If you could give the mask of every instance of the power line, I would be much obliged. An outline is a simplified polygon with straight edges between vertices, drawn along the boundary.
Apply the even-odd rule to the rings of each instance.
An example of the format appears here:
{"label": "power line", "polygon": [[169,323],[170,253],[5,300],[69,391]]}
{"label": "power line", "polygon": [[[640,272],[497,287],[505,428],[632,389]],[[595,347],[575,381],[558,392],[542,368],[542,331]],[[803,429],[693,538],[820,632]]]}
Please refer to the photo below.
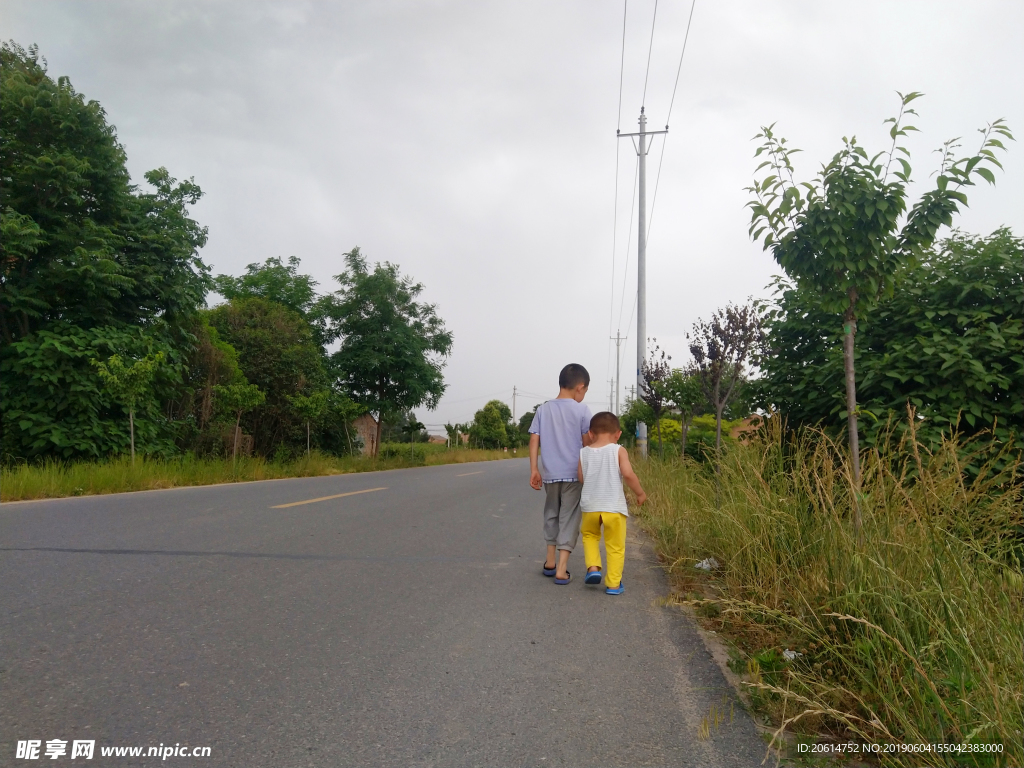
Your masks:
{"label": "power line", "polygon": [[658,0],[655,0],[654,12],[652,19],[652,28],[649,46],[649,50],[643,95],[641,104],[645,106],[646,95],[651,57],[653,46],[653,39],[657,12]]}
{"label": "power line", "polygon": [[626,258],[624,268],[624,276],[622,292],[622,298],[620,299],[619,326],[621,329],[621,318],[624,301],[630,252],[629,247],[631,243],[633,215],[635,211],[636,195],[636,190],[639,167],[639,160],[638,158],[634,176],[634,186],[632,196],[630,219],[626,249]]}
{"label": "power line", "polygon": [[[613,211],[613,237],[611,267],[611,283],[609,313],[609,339],[611,332],[614,310],[615,275],[617,236],[617,209],[620,150],[618,140],[616,143],[615,188]],[[623,29],[620,62],[620,82],[617,117],[617,133],[621,126],[621,111],[624,63],[624,54],[628,0],[624,0]],[[611,350],[609,341],[606,368],[610,365]]]}
{"label": "power line", "polygon": [[628,0],[624,0],[623,28],[622,41],[622,46],[620,60],[620,84],[618,104],[617,126],[617,130],[621,128],[621,112],[622,94],[624,63],[624,53],[626,33],[626,16],[628,4]]}
{"label": "power line", "polygon": [[[682,65],[695,6],[695,0],[691,1],[691,10],[689,16],[680,58],[669,108],[666,120],[666,131],[668,130],[672,111],[677,90]],[[655,208],[658,189],[660,182],[660,177],[667,139],[667,134],[663,137],[662,148],[659,159],[659,164],[656,176],[656,182],[652,199],[650,215],[647,228],[648,238],[653,220],[653,215]]]}
{"label": "power line", "polygon": [[666,130],[670,120],[679,80],[683,58],[684,57],[694,9],[696,0],[692,0],[691,5],[691,10],[688,19],[688,23],[684,37],[684,41],[683,45],[672,95],[666,123]]}

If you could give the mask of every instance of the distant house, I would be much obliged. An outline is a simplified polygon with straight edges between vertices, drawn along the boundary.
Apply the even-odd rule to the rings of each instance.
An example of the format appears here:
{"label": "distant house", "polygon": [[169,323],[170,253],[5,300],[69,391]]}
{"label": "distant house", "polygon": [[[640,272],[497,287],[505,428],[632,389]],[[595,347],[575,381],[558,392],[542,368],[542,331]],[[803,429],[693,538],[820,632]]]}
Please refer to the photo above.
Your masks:
{"label": "distant house", "polygon": [[446,445],[448,442],[448,438],[445,436],[433,435],[429,435],[428,442],[432,444],[439,444]]}
{"label": "distant house", "polygon": [[375,452],[374,449],[376,445],[377,435],[377,421],[368,413],[360,416],[354,420],[353,425],[362,444],[362,455],[372,456]]}
{"label": "distant house", "polygon": [[741,424],[735,425],[730,431],[730,436],[742,443],[748,442],[762,425],[762,418],[758,415],[754,414],[743,419]]}

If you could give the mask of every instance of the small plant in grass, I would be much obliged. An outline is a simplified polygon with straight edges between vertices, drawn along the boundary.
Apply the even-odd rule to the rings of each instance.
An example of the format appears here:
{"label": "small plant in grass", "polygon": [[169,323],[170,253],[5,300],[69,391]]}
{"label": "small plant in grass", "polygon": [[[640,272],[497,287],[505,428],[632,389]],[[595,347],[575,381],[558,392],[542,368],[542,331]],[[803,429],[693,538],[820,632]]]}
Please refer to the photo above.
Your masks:
{"label": "small plant in grass", "polygon": [[164,352],[159,352],[154,355],[145,357],[128,364],[118,355],[111,356],[106,362],[92,361],[105,387],[114,399],[126,407],[129,415],[131,461],[134,466],[135,459],[134,418],[137,404],[148,392],[158,367],[164,361]]}

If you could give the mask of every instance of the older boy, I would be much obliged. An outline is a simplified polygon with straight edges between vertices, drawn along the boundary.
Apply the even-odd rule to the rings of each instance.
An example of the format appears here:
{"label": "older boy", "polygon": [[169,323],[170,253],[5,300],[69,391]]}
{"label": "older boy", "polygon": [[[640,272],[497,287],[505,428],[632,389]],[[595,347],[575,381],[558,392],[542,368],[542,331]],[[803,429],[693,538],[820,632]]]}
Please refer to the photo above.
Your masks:
{"label": "older boy", "polygon": [[[581,364],[568,364],[559,373],[559,394],[556,399],[547,401],[538,408],[530,428],[530,484],[535,490],[545,490],[544,527],[547,550],[543,571],[544,576],[555,576],[554,584],[565,585],[570,583],[571,575],[567,569],[568,559],[578,539],[581,521],[580,500],[582,488],[578,474],[580,448],[589,444],[588,432],[590,428],[591,412],[582,402],[589,387],[589,373]],[[538,463],[539,451],[543,451],[542,471]]]}

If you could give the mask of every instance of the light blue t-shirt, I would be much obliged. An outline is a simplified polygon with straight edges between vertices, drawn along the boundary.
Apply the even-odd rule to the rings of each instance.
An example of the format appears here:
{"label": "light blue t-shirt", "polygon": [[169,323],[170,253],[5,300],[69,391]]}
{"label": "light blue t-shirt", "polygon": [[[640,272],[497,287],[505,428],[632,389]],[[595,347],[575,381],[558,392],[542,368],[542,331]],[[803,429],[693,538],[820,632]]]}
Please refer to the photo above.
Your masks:
{"label": "light blue t-shirt", "polygon": [[592,414],[587,406],[570,398],[558,398],[546,402],[539,407],[528,432],[540,435],[541,450],[543,454],[541,472],[543,482],[578,481],[578,467],[583,435],[589,431]]}

